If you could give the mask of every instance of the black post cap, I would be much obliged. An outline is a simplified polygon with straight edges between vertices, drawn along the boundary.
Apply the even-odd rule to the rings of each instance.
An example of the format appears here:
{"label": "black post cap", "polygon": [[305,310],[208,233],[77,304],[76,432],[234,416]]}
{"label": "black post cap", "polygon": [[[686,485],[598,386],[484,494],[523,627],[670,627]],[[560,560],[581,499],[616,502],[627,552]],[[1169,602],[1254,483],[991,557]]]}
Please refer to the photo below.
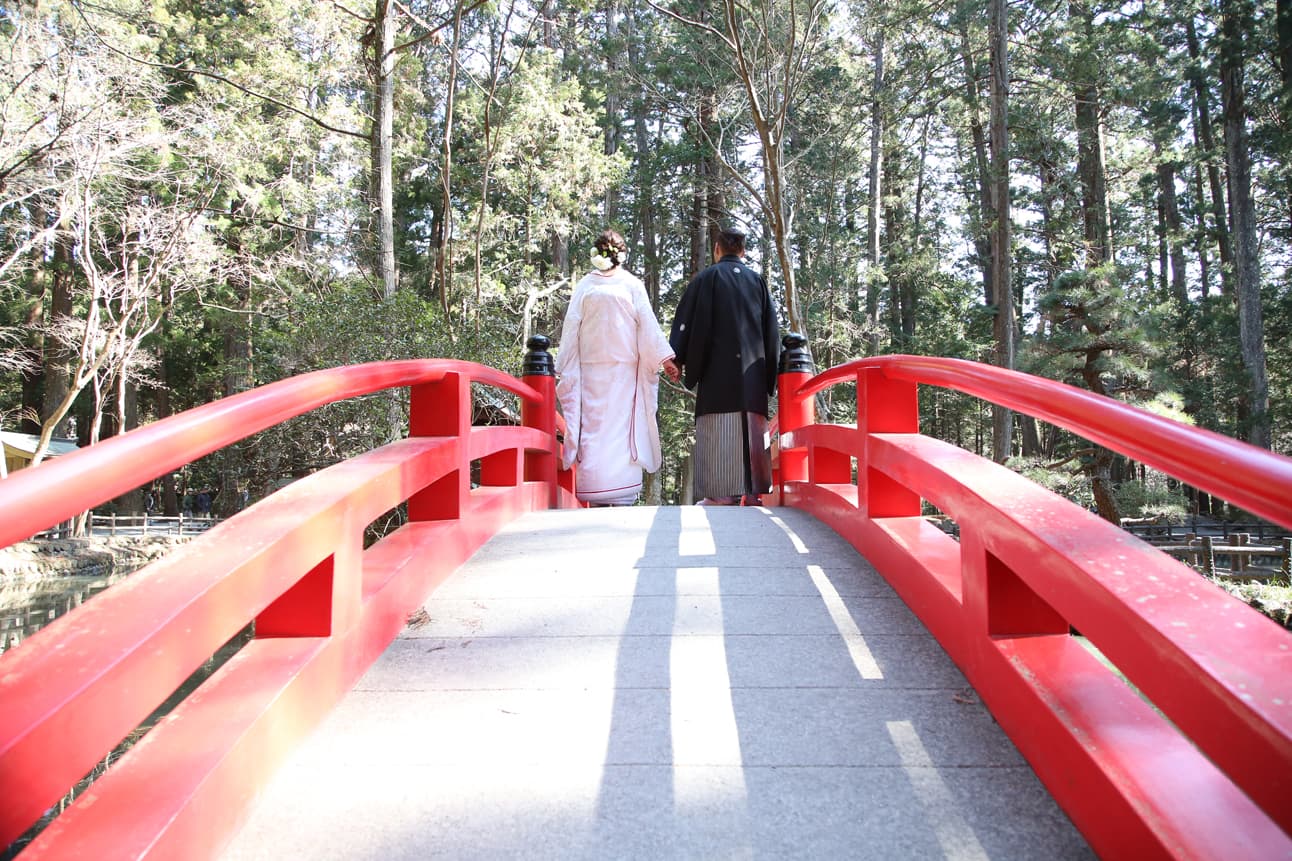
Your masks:
{"label": "black post cap", "polygon": [[782,374],[787,373],[815,373],[813,361],[807,346],[807,338],[799,333],[791,332],[785,334],[782,338],[783,349],[780,356],[778,372]]}
{"label": "black post cap", "polygon": [[549,349],[551,343],[549,338],[540,334],[530,336],[526,343],[527,348],[522,367],[522,376],[555,376],[554,361]]}

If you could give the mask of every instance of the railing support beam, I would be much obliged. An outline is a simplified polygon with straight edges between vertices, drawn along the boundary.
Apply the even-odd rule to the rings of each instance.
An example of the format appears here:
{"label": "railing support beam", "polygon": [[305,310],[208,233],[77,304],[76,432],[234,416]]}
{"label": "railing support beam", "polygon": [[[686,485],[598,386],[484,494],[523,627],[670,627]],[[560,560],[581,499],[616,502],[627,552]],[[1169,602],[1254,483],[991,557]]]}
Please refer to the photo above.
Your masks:
{"label": "railing support beam", "polygon": [[[440,380],[411,387],[409,437],[447,436],[456,438],[459,446],[466,446],[471,424],[472,403],[469,377],[456,373],[447,373]],[[447,520],[458,518],[466,508],[470,489],[470,473],[461,467],[408,498],[409,521]],[[458,461],[463,461],[466,454],[464,450]]]}
{"label": "railing support beam", "polygon": [[873,459],[869,447],[871,434],[913,434],[919,432],[917,384],[887,378],[880,369],[864,369],[857,377],[857,429],[866,441],[865,456],[858,466],[858,501],[864,517],[890,517],[917,516],[921,514],[921,501],[918,494],[870,466]]}
{"label": "railing support beam", "polygon": [[[779,432],[782,436],[815,423],[815,396],[800,394],[798,389],[814,375],[815,371],[805,337],[797,333],[787,333],[782,338],[783,348],[778,369],[778,403],[777,420]],[[809,480],[808,451],[804,446],[792,445],[779,451],[779,489],[787,482],[804,482]]]}
{"label": "railing support beam", "polygon": [[[523,402],[521,410],[522,424],[539,430],[552,441],[550,451],[527,451],[524,456],[524,477],[526,481],[545,481],[551,490],[549,505],[556,508],[558,501],[558,482],[559,450],[556,440],[556,402],[554,361],[549,351],[550,341],[543,335],[533,335],[527,341],[527,351],[522,370],[522,380],[539,393],[541,399],[538,403]],[[573,492],[571,476],[569,491]]]}

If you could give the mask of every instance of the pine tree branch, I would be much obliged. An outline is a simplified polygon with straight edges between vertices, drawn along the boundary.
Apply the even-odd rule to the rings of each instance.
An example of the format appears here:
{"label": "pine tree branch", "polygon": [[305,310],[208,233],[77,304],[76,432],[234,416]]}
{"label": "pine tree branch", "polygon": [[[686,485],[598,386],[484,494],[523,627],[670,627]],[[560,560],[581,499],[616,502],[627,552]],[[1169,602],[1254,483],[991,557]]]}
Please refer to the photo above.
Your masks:
{"label": "pine tree branch", "polygon": [[73,2],[72,6],[97,40],[109,51],[123,58],[140,65],[185,74],[209,78],[226,84],[252,97],[277,106],[302,117],[327,131],[367,141],[370,136],[366,133],[335,127],[308,112],[268,95],[254,91],[223,76],[213,72],[171,64],[151,61],[132,55],[108,42],[91,23],[78,2]]}
{"label": "pine tree branch", "polygon": [[[392,49],[392,53],[398,53],[429,40],[438,39],[439,32],[449,26],[451,18],[436,26],[431,25],[423,20],[398,0],[393,0],[394,5],[411,18],[415,22],[426,28],[428,32],[408,42],[396,46]],[[485,0],[477,0],[460,12],[463,17],[484,5]]]}
{"label": "pine tree branch", "polygon": [[351,17],[361,22],[371,24],[373,19],[369,17],[361,15],[351,10],[335,0],[331,0],[331,5],[338,10]]}
{"label": "pine tree branch", "polygon": [[721,40],[726,44],[728,48],[734,51],[735,47],[728,36],[707,23],[689,18],[659,5],[653,0],[646,0],[647,5],[664,15],[686,25],[708,33]]}

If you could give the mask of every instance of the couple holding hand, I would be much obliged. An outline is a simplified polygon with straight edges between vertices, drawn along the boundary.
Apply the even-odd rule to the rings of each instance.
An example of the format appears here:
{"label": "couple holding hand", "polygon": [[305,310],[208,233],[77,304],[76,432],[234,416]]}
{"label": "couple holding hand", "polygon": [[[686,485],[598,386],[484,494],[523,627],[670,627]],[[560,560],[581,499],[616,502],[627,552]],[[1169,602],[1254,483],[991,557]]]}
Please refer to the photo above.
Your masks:
{"label": "couple holding hand", "polygon": [[753,502],[771,487],[768,399],[775,391],[779,345],[778,321],[765,279],[743,263],[745,235],[729,228],[718,235],[714,251],[715,263],[693,277],[681,298],[669,338],[664,336],[640,279],[623,269],[628,250],[622,235],[608,229],[597,237],[591,259],[595,269],[577,284],[565,317],[557,361],[557,393],[567,427],[564,451],[565,467],[579,463],[578,499],[592,505],[629,505],[636,501],[642,487],[642,470],[655,473],[662,462],[657,421],[658,375],[661,366],[670,379],[697,391],[694,494],[709,504]]}

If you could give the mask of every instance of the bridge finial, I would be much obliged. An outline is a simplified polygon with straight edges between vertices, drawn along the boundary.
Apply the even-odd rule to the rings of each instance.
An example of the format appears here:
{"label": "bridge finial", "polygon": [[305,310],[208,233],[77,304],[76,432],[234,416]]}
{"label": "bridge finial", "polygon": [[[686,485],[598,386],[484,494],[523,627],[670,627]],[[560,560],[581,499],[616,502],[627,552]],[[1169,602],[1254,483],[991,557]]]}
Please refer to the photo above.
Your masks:
{"label": "bridge finial", "polygon": [[555,376],[554,361],[549,349],[551,343],[549,338],[540,334],[536,334],[529,337],[526,343],[527,348],[522,367],[522,376]]}
{"label": "bridge finial", "polygon": [[805,336],[796,332],[785,333],[782,339],[783,349],[779,359],[778,373],[815,373],[813,361],[807,346],[807,340]]}

